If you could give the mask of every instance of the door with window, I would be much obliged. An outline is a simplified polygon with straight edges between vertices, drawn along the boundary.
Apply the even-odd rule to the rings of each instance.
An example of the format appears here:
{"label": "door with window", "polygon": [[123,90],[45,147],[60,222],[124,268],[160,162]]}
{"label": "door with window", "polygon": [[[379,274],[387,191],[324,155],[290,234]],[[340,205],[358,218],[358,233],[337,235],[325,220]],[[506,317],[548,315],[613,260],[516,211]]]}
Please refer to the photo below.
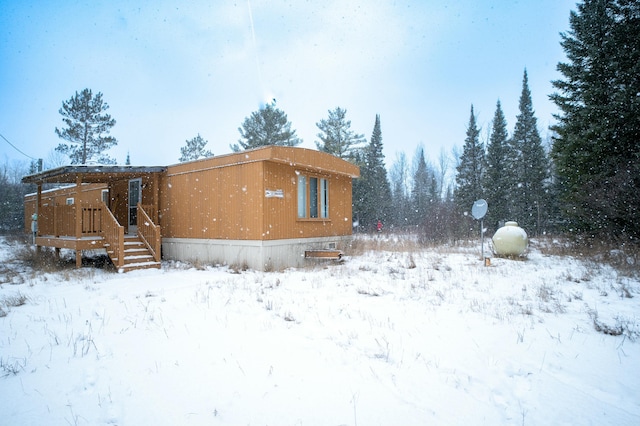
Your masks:
{"label": "door with window", "polygon": [[129,180],[128,201],[128,234],[137,234],[137,205],[142,199],[141,189],[142,190],[141,178]]}

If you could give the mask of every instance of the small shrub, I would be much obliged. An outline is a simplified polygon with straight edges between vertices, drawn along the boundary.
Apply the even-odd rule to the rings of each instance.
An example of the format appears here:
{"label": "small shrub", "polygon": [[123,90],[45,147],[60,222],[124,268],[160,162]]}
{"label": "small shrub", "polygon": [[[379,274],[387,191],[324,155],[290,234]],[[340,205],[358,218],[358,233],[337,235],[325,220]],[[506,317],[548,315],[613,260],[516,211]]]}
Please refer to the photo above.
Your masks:
{"label": "small shrub", "polygon": [[603,322],[599,319],[597,310],[588,309],[588,313],[593,323],[594,329],[598,332],[612,336],[623,336],[632,341],[634,341],[640,337],[640,328],[638,324],[631,320],[617,316],[614,318],[615,322],[615,325],[610,325]]}
{"label": "small shrub", "polygon": [[416,265],[413,254],[411,251],[408,256],[407,264],[406,265],[406,269],[415,269],[416,267]]}
{"label": "small shrub", "polygon": [[377,291],[373,289],[363,288],[358,288],[357,291],[358,294],[370,296],[374,297],[378,297],[381,295],[380,292]]}
{"label": "small shrub", "polygon": [[545,284],[544,284],[538,288],[537,295],[540,300],[546,303],[548,303],[553,300],[554,296],[554,292],[553,289]]}
{"label": "small shrub", "polygon": [[2,304],[9,308],[14,307],[18,307],[26,304],[27,300],[26,296],[20,293],[17,293],[17,294],[9,296],[5,296],[3,300],[2,299]]}
{"label": "small shrub", "polygon": [[633,294],[632,296],[631,291],[627,282],[621,282],[620,281],[618,290],[620,291],[620,297],[623,298],[633,298]]}
{"label": "small shrub", "polygon": [[58,257],[55,252],[55,250],[51,250],[45,247],[41,247],[39,250],[29,245],[22,245],[14,253],[14,261],[19,262],[26,266],[30,267],[41,272],[46,272],[51,273],[69,269],[75,268],[75,259],[66,259],[63,257]]}
{"label": "small shrub", "polygon": [[24,367],[26,366],[26,359],[16,359],[12,362],[7,359],[7,360],[0,358],[0,371],[4,372],[3,377],[6,377],[12,375],[17,375],[20,371],[24,371]]}
{"label": "small shrub", "polygon": [[572,292],[572,298],[576,300],[582,300],[583,298],[583,293],[581,292]]}
{"label": "small shrub", "polygon": [[534,312],[533,311],[533,307],[530,303],[524,305],[520,305],[520,313],[523,315],[532,316]]}
{"label": "small shrub", "polygon": [[229,265],[229,269],[231,273],[236,274],[241,274],[241,272],[245,272],[250,269],[249,268],[248,263],[244,262],[240,264],[236,263]]}
{"label": "small shrub", "polygon": [[566,308],[560,301],[557,292],[551,287],[543,283],[538,289],[536,296],[537,295],[539,299],[539,307],[540,311],[547,313],[566,313]]}

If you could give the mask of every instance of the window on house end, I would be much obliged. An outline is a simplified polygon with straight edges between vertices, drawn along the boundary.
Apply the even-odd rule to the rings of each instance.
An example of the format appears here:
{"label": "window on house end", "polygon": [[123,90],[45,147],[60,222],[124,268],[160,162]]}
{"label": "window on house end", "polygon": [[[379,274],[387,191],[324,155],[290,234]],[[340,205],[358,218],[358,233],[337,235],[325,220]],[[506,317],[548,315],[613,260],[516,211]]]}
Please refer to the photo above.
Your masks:
{"label": "window on house end", "polygon": [[329,199],[328,180],[323,178],[313,177],[309,177],[302,175],[298,175],[298,218],[310,218],[315,219],[320,218],[324,219],[329,218]]}

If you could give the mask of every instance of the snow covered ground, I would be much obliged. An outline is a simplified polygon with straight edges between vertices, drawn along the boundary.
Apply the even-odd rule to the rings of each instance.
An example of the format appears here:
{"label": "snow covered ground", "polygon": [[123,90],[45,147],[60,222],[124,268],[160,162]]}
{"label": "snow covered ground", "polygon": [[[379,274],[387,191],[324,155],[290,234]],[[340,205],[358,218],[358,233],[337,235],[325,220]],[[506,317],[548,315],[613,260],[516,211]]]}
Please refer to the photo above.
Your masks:
{"label": "snow covered ground", "polygon": [[491,266],[483,266],[476,246],[401,250],[402,242],[390,241],[379,245],[396,249],[357,250],[344,263],[277,272],[235,271],[226,267],[195,267],[178,263],[163,263],[163,269],[122,274],[94,268],[39,273],[12,260],[19,244],[0,238],[0,425],[390,425],[461,424],[512,425],[591,424],[640,425],[640,282],[605,265],[571,257],[544,255],[534,244],[526,260],[491,259]]}

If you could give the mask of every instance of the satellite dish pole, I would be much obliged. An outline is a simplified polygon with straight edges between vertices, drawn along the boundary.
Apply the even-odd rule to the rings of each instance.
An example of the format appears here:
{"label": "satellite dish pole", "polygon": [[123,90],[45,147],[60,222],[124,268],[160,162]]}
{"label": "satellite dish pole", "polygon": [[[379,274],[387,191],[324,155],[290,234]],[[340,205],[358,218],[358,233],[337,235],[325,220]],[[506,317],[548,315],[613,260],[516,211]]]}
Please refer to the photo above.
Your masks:
{"label": "satellite dish pole", "polygon": [[481,260],[484,260],[484,230],[483,219],[487,212],[488,206],[487,202],[483,199],[478,199],[480,200],[475,201],[472,207],[472,215],[476,220],[480,220],[480,224],[481,230],[480,228],[481,238]]}

